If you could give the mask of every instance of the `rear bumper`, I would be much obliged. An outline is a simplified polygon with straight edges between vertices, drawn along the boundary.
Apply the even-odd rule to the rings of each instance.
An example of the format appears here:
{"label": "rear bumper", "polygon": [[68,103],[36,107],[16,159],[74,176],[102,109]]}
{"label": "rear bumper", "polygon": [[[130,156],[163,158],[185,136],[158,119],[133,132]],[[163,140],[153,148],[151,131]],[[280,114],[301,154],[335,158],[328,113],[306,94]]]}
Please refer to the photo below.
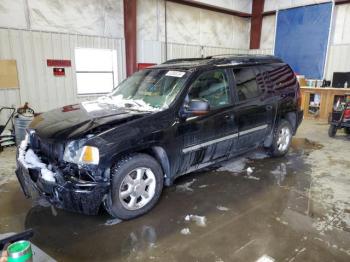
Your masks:
{"label": "rear bumper", "polygon": [[304,115],[304,111],[302,110],[298,111],[297,112],[297,116],[296,123],[295,132],[296,134],[297,130],[301,123],[303,119]]}
{"label": "rear bumper", "polygon": [[92,182],[79,180],[73,177],[64,177],[60,171],[56,169],[54,173],[55,177],[55,181],[46,181],[41,174],[41,167],[28,168],[20,157],[17,161],[17,168],[15,172],[24,194],[28,198],[37,195],[43,197],[56,207],[59,208],[75,212],[91,215],[97,214],[103,200],[109,189],[109,182]]}

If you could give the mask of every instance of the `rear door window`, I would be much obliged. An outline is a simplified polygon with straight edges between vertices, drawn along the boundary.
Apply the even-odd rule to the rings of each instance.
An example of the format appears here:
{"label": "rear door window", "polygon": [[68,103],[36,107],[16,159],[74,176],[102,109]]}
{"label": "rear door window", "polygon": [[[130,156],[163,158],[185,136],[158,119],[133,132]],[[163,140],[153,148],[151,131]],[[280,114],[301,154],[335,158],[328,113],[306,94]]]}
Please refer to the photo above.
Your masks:
{"label": "rear door window", "polygon": [[236,91],[238,99],[240,102],[258,97],[262,92],[258,85],[254,68],[250,67],[245,68],[233,69],[235,79],[236,87]]}

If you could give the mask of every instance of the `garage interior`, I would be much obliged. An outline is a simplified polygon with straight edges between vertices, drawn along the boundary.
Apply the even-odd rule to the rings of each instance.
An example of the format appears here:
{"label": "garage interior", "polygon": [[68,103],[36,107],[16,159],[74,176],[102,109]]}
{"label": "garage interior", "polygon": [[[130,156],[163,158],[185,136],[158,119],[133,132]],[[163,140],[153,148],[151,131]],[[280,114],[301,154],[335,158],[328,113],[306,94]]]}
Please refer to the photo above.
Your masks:
{"label": "garage interior", "polygon": [[261,149],[178,178],[174,185],[164,189],[159,202],[150,212],[138,218],[126,221],[115,219],[102,210],[97,216],[88,216],[58,209],[43,201],[25,198],[16,177],[16,141],[2,142],[0,153],[0,241],[7,233],[18,233],[31,228],[35,234],[29,241],[45,253],[40,261],[287,261],[350,261],[350,183],[349,134],[340,128],[334,137],[329,137],[329,116],[350,92],[350,32],[350,1],[344,0],[141,0],[19,0],[0,0],[0,109],[0,123],[4,128],[2,135],[10,135],[11,121],[5,125],[12,115],[10,108],[31,108],[38,114],[56,108],[94,100],[109,92],[126,78],[139,70],[176,58],[203,58],[222,54],[277,55],[291,65],[298,77],[302,95],[301,106],[304,111],[304,119],[293,140],[288,155],[274,159]]}

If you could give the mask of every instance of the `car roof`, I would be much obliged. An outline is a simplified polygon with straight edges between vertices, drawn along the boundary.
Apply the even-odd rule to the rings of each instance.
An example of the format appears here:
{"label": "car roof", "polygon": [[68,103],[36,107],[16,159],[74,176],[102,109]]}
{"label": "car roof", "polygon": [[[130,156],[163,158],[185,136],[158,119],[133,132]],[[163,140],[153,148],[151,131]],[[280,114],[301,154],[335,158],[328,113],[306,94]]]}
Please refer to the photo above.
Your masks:
{"label": "car roof", "polygon": [[203,58],[187,58],[175,59],[169,60],[161,64],[151,67],[152,68],[168,68],[189,69],[195,69],[205,67],[221,67],[239,65],[252,65],[263,64],[280,63],[284,63],[280,58],[270,55],[217,55],[215,56],[211,56]]}

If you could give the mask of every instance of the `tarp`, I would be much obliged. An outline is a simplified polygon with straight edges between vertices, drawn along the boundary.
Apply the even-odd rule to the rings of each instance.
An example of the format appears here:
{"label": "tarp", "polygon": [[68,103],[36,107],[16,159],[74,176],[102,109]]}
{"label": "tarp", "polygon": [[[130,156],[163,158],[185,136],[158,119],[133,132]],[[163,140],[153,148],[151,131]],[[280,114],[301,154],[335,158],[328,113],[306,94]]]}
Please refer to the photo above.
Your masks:
{"label": "tarp", "polygon": [[317,79],[322,79],[324,71],[327,49],[331,18],[332,8],[332,3],[324,3],[315,5],[300,7],[278,11],[276,34],[275,49],[275,55],[281,58],[286,62],[291,65],[292,69],[298,74],[304,75],[308,78]]}

